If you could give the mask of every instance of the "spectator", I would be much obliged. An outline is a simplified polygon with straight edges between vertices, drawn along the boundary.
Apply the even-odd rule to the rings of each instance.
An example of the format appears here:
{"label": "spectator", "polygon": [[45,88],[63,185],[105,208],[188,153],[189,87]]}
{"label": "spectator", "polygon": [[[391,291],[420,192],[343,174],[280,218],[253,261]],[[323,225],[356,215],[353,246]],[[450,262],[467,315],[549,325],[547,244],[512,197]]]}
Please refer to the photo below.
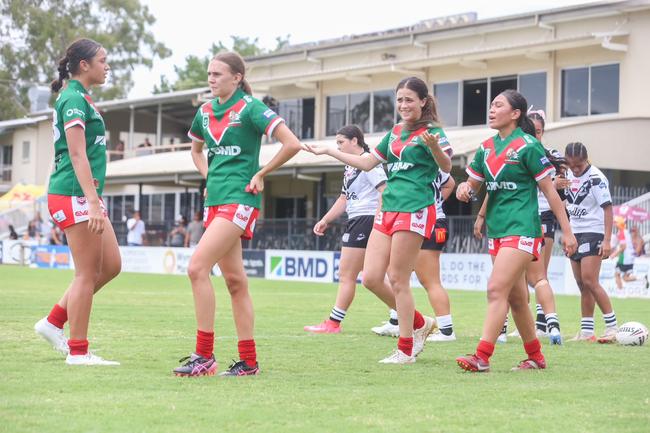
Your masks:
{"label": "spectator", "polygon": [[634,226],[630,229],[634,251],[636,257],[640,257],[646,255],[645,247],[645,243],[643,238],[640,234],[638,226]]}
{"label": "spectator", "polygon": [[123,140],[119,140],[115,148],[113,153],[111,155],[111,161],[123,159],[124,157],[125,144]]}
{"label": "spectator", "polygon": [[35,216],[28,224],[27,230],[24,234],[23,239],[26,240],[33,240],[40,241],[41,237],[41,225],[39,219]]}
{"label": "spectator", "polygon": [[19,237],[13,225],[9,225],[8,227],[9,231],[9,239],[12,240],[18,240]]}
{"label": "spectator", "polygon": [[176,247],[183,247],[186,236],[186,221],[183,216],[179,215],[176,220],[174,228],[169,232],[167,242],[169,246]]}
{"label": "spectator", "polygon": [[67,240],[66,242],[65,234],[56,224],[52,224],[49,237],[49,245],[67,245]]}
{"label": "spectator", "polygon": [[193,247],[197,245],[204,231],[204,227],[203,223],[202,212],[198,211],[194,214],[193,220],[189,224],[186,231],[185,242],[185,247]]}
{"label": "spectator", "polygon": [[145,222],[141,220],[141,216],[139,211],[135,211],[132,218],[127,220],[127,227],[128,231],[127,238],[127,246],[142,246],[144,241],[144,237],[146,232],[146,227]]}

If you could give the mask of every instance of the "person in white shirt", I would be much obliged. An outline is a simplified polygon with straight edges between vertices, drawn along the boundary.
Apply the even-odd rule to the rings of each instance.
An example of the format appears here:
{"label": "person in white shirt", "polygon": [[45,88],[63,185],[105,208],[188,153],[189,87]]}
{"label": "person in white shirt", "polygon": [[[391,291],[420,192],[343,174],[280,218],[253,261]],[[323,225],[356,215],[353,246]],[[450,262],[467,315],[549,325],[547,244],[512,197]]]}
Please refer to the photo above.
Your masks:
{"label": "person in white shirt", "polygon": [[[566,190],[566,201],[572,230],[575,235],[578,245],[577,252],[570,257],[573,273],[581,293],[581,307],[582,313],[581,330],[572,341],[597,341],[601,343],[614,343],[618,329],[616,316],[609,297],[599,282],[599,277],[602,259],[609,257],[611,250],[611,239],[613,219],[612,201],[607,179],[601,171],[589,163],[586,146],[579,142],[573,142],[566,145],[565,156],[569,170],[566,177],[570,183]],[[593,316],[596,302],[602,312],[606,327],[605,333],[599,338],[595,337]]]}
{"label": "person in white shirt", "polygon": [[[344,213],[347,213],[348,219],[342,239],[342,245],[339,266],[339,286],[335,303],[328,319],[319,324],[304,326],[305,331],[317,333],[340,333],[341,324],[354,298],[358,276],[363,267],[367,242],[373,227],[374,219],[381,202],[381,193],[385,187],[387,177],[382,166],[378,165],[368,172],[346,165],[344,173],[341,195],[323,217],[312,229],[317,236],[323,236],[330,224]],[[336,144],[342,152],[359,155],[370,152],[362,132],[357,126],[349,125],[340,129],[336,136]]]}
{"label": "person in white shirt", "polygon": [[633,270],[635,257],[635,252],[631,232],[627,228],[625,218],[618,216],[613,219],[618,230],[618,234],[614,243],[615,249],[610,256],[610,259],[618,258],[615,269],[615,279],[618,290],[623,290],[623,281],[627,282],[631,282],[636,280]]}
{"label": "person in white shirt", "polygon": [[146,227],[144,222],[141,218],[139,211],[135,211],[132,218],[128,219],[127,222],[128,233],[127,234],[127,246],[143,246],[144,236],[146,232]]}

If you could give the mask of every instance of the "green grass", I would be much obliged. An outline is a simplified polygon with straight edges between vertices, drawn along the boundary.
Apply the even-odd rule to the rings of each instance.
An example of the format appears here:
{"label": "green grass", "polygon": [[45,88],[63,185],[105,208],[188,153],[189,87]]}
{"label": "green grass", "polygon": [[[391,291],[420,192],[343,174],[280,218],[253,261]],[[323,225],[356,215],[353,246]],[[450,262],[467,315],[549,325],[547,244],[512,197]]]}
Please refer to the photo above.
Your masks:
{"label": "green grass", "polygon": [[[97,295],[91,322],[91,348],[100,355],[123,362],[120,367],[73,368],[65,365],[62,358],[35,335],[31,326],[47,313],[72,278],[71,272],[0,266],[0,432],[318,432],[492,432],[556,431],[561,432],[648,432],[650,428],[650,347],[601,346],[584,343],[567,344],[563,347],[544,346],[550,369],[543,372],[508,372],[524,355],[518,339],[497,347],[491,373],[479,375],[460,372],[454,361],[455,356],[473,351],[479,335],[485,307],[484,293],[451,291],[451,299],[458,342],[429,345],[414,366],[387,366],[376,363],[393,349],[397,340],[371,335],[369,328],[386,319],[387,311],[371,294],[361,287],[340,335],[305,335],[301,326],[321,321],[331,308],[336,288],[333,284],[292,283],[254,279],[250,283],[256,310],[256,342],[263,374],[246,378],[176,378],[170,374],[178,359],[193,350],[195,329],[190,285],[185,277],[132,274],[123,274]],[[216,355],[222,370],[236,354],[236,342],[228,298],[222,279],[215,279],[217,296]],[[620,322],[635,320],[650,325],[650,300],[627,299],[614,301]],[[579,326],[579,300],[574,297],[558,297],[559,314],[565,335],[573,334]],[[422,290],[416,290],[416,300],[421,309],[430,313]],[[602,329],[602,320],[597,313],[597,328]]]}

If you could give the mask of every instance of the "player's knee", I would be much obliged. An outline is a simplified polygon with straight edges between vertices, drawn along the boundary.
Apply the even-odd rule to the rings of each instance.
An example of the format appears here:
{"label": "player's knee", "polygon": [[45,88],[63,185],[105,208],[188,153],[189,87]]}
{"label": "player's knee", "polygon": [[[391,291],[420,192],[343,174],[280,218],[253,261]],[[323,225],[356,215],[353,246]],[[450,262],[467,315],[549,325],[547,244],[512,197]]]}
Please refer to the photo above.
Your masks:
{"label": "player's knee", "polygon": [[545,278],[543,278],[536,282],[537,283],[532,284],[535,290],[537,290],[544,287],[549,285],[549,283],[547,279]]}
{"label": "player's knee", "polygon": [[409,286],[409,276],[402,275],[400,272],[390,271],[389,269],[388,274],[388,278],[392,288],[395,293],[397,293],[403,290]]}
{"label": "player's knee", "polygon": [[197,261],[190,260],[187,271],[188,276],[191,281],[196,281],[209,275],[209,269],[208,269],[200,263],[196,262]]}
{"label": "player's knee", "polygon": [[245,273],[227,273],[222,276],[229,291],[233,295],[239,293],[247,289],[247,279]]}
{"label": "player's knee", "polygon": [[370,273],[364,272],[362,279],[362,284],[370,290],[374,290],[384,284],[384,279],[383,275],[375,275]]}

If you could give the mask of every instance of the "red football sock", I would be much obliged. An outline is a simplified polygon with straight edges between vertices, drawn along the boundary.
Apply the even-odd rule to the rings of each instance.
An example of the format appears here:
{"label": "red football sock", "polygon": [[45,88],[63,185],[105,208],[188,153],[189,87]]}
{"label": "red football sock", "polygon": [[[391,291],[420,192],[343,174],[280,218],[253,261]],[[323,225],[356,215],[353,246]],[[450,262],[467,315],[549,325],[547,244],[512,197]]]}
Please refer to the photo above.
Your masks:
{"label": "red football sock", "polygon": [[398,349],[408,356],[412,356],[413,342],[413,338],[411,337],[406,338],[404,337],[399,337],[398,340]]}
{"label": "red football sock", "polygon": [[495,349],[495,345],[491,343],[484,340],[480,340],[476,350],[476,356],[485,362],[489,362],[489,359],[492,355]]}
{"label": "red football sock", "polygon": [[420,312],[416,310],[415,309],[414,314],[413,329],[415,330],[423,327],[425,323],[424,318]]}
{"label": "red football sock", "polygon": [[524,348],[527,354],[529,359],[536,361],[544,361],[544,357],[541,351],[541,345],[540,340],[536,338],[531,341],[524,344]]}
{"label": "red football sock", "polygon": [[196,348],[195,353],[205,358],[209,358],[213,355],[214,339],[214,332],[209,332],[197,330],[196,343]]}
{"label": "red football sock", "polygon": [[53,325],[62,330],[64,326],[68,319],[67,310],[63,308],[58,304],[55,304],[48,316],[47,319],[48,322]]}
{"label": "red football sock", "polygon": [[238,348],[240,359],[244,361],[250,367],[255,367],[257,363],[256,356],[256,348],[254,338],[249,340],[240,340],[238,343]]}
{"label": "red football sock", "polygon": [[70,355],[84,355],[88,353],[88,346],[89,344],[87,339],[79,340],[69,339],[68,341],[69,351]]}

